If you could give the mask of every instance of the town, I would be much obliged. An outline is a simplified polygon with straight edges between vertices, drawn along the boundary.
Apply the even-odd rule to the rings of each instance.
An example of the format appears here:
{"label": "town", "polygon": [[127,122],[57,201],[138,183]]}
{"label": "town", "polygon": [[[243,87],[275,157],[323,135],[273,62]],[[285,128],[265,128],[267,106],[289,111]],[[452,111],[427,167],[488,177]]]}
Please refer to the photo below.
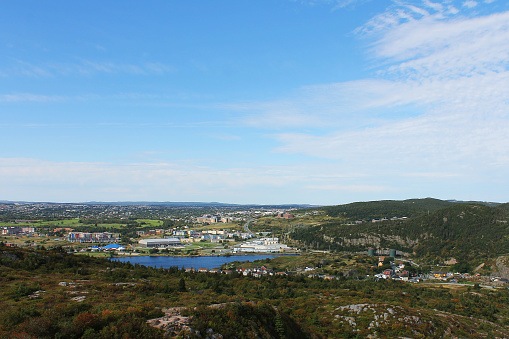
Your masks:
{"label": "town", "polygon": [[[295,208],[286,209],[261,207],[242,208],[238,207],[193,207],[131,206],[52,204],[0,204],[0,211],[3,219],[0,228],[3,242],[8,246],[26,246],[57,245],[62,246],[71,252],[96,256],[185,255],[230,255],[263,253],[303,255],[324,254],[328,251],[315,251],[281,242],[281,238],[289,239],[279,230],[274,236],[274,228],[261,226],[278,222],[282,225],[299,225],[307,215],[314,217],[321,215],[315,209],[294,215]],[[414,283],[430,281],[458,284],[474,282],[492,286],[505,286],[508,281],[502,277],[454,272],[444,272],[434,269],[424,271],[402,253],[397,250],[368,248],[356,254],[373,263],[363,271],[358,268],[332,273],[321,265],[315,266],[307,265],[281,270],[261,266],[229,267],[213,269],[186,267],[187,271],[206,273],[229,273],[234,272],[255,277],[275,275],[298,274],[329,280],[351,276],[364,279],[393,280]],[[377,223],[390,220],[388,218],[376,218],[368,222]],[[392,217],[391,220],[406,220],[406,217]],[[357,224],[364,221],[356,220]]]}

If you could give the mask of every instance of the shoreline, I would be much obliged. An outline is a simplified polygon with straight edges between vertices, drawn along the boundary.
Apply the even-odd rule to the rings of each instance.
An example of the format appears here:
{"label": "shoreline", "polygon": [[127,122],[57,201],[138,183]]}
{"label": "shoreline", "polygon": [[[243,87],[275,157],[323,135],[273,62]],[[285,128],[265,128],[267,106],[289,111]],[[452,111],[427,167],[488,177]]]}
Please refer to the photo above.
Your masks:
{"label": "shoreline", "polygon": [[241,256],[264,255],[284,256],[289,255],[291,256],[300,255],[299,253],[283,253],[285,254],[270,252],[265,252],[261,253],[258,252],[254,253],[238,253],[225,255],[223,254],[210,254],[186,255],[164,254],[134,254],[118,255],[108,256],[111,258],[139,257],[190,257],[188,258],[197,257],[222,257]]}

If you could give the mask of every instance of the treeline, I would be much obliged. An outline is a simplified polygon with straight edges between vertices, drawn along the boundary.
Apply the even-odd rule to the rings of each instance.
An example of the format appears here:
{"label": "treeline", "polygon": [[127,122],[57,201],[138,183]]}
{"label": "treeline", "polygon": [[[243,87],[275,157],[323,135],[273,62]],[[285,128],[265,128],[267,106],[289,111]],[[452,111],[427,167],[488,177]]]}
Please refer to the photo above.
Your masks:
{"label": "treeline", "polygon": [[365,220],[398,217],[415,217],[455,204],[452,202],[429,198],[423,199],[412,199],[401,201],[388,200],[365,202],[358,202],[342,205],[321,207],[330,217],[343,217],[351,221],[360,219]]}

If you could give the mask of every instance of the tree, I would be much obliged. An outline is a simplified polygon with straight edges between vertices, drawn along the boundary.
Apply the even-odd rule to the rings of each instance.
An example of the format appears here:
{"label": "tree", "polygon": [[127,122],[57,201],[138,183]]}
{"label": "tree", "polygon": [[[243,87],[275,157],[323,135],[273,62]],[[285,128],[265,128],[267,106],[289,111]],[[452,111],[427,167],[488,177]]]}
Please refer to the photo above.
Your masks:
{"label": "tree", "polygon": [[276,330],[279,335],[280,339],[284,339],[286,338],[285,334],[285,330],[283,321],[282,316],[280,312],[277,312],[275,319],[275,324]]}
{"label": "tree", "polygon": [[185,292],[187,291],[185,282],[184,278],[181,278],[179,281],[178,290],[181,292]]}

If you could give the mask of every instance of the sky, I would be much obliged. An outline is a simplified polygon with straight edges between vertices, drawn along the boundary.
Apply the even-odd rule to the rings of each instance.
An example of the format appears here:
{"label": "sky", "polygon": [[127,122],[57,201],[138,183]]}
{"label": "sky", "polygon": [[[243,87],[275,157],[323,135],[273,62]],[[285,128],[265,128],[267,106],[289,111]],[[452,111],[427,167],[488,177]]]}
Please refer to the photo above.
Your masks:
{"label": "sky", "polygon": [[250,0],[59,1],[5,1],[0,12],[0,200],[67,202],[104,201],[191,201],[251,204],[303,204],[332,205],[361,201],[429,198],[509,202],[509,2],[502,0]]}

